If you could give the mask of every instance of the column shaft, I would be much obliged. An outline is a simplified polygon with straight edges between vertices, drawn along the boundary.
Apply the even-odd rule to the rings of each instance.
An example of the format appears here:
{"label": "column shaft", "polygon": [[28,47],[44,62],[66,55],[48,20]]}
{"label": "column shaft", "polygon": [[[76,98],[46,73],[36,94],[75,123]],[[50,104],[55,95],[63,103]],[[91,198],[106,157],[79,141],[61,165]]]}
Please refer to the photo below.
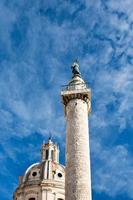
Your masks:
{"label": "column shaft", "polygon": [[66,145],[66,177],[65,188],[66,196],[65,200],[91,200],[91,187],[90,166],[90,154],[89,149],[88,118],[88,113],[87,104],[84,100],[80,99],[73,99],[69,101],[69,102],[66,106],[66,116],[67,124]]}

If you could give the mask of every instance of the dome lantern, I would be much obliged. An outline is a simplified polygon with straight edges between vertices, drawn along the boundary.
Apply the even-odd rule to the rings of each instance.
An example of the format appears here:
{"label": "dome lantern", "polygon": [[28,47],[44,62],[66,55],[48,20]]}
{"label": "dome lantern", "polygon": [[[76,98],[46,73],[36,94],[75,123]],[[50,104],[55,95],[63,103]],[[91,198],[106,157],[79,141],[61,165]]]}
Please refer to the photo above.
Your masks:
{"label": "dome lantern", "polygon": [[59,149],[57,145],[52,142],[51,138],[49,138],[48,142],[42,145],[41,153],[42,159],[42,161],[49,160],[59,163]]}

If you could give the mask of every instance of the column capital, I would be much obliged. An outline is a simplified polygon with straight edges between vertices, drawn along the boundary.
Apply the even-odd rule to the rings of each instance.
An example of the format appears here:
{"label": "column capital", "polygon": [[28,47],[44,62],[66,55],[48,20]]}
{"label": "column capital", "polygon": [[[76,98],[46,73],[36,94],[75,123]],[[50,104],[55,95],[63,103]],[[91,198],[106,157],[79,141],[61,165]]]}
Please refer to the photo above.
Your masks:
{"label": "column capital", "polygon": [[65,113],[66,115],[66,107],[70,100],[76,99],[80,99],[86,102],[87,104],[88,109],[88,113],[90,113],[91,109],[91,90],[87,88],[79,89],[73,89],[72,91],[70,87],[69,89],[69,85],[68,87],[61,91],[62,102],[64,106]]}

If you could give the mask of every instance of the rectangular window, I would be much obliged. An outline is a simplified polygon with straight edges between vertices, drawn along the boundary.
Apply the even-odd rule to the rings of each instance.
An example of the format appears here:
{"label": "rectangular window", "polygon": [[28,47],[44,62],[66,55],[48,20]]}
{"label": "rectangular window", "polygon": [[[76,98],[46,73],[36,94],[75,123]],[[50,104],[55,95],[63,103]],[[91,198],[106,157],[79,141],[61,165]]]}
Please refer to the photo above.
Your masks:
{"label": "rectangular window", "polygon": [[49,153],[47,149],[46,151],[46,161],[48,158],[48,153]]}

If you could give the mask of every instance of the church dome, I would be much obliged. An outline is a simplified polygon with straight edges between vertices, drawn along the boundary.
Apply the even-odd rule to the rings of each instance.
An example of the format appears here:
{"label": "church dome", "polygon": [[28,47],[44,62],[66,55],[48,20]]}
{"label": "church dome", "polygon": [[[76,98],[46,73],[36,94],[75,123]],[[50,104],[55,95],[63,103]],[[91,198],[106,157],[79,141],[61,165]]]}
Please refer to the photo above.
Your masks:
{"label": "church dome", "polygon": [[60,181],[64,181],[65,171],[65,167],[62,165],[51,160],[47,161],[46,159],[45,161],[38,163],[36,163],[32,165],[28,168],[24,174],[22,181],[22,183],[29,183],[33,181],[37,181],[40,182],[48,179],[53,180]]}
{"label": "church dome", "polygon": [[[43,144],[42,147],[41,152],[42,158],[41,162],[36,163],[31,165],[25,172],[23,176],[19,177],[19,185],[14,194],[14,200],[18,200],[22,198],[26,199],[24,200],[28,200],[35,199],[33,200],[41,199],[43,200],[48,199],[48,192],[50,196],[51,194],[51,200],[54,199],[58,199],[63,200],[64,198],[65,177],[65,167],[59,163],[59,147],[55,144],[53,143],[51,139],[49,139],[47,143]],[[30,192],[29,190],[30,187]],[[39,198],[37,197],[40,196]]]}

